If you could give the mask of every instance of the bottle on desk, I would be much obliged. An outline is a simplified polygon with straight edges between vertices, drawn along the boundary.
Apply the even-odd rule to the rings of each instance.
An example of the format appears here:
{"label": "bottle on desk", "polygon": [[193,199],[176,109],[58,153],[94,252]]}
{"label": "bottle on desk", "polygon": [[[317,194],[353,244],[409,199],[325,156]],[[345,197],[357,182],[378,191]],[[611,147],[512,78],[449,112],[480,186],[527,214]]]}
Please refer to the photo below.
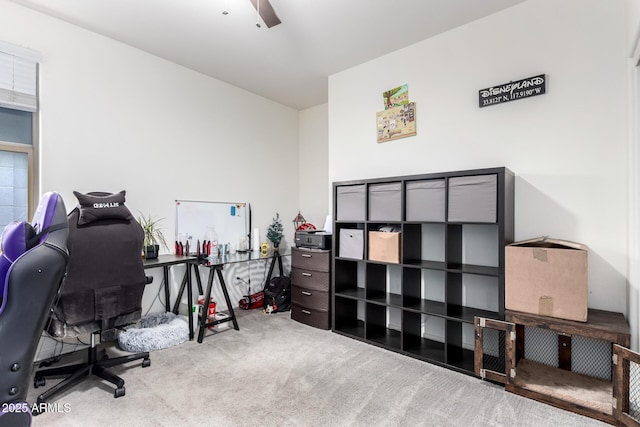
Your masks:
{"label": "bottle on desk", "polygon": [[215,227],[211,226],[212,227],[208,227],[207,235],[210,243],[210,255],[213,256],[217,256],[219,248],[218,239],[217,233],[215,231]]}

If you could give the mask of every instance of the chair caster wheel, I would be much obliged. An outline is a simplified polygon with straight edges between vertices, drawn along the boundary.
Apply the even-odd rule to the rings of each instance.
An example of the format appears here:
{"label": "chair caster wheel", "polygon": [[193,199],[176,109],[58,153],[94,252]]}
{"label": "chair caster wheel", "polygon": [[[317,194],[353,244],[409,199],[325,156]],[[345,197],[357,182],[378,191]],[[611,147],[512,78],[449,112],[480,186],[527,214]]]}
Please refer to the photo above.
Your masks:
{"label": "chair caster wheel", "polygon": [[114,398],[118,398],[124,396],[125,396],[125,388],[124,386],[122,387],[116,388],[114,392]]}
{"label": "chair caster wheel", "polygon": [[142,366],[143,368],[148,367],[151,365],[151,362],[149,358],[145,358],[147,359],[143,359]]}
{"label": "chair caster wheel", "polygon": [[40,387],[45,386],[46,382],[46,379],[43,377],[35,377],[34,380],[34,387],[36,388]]}

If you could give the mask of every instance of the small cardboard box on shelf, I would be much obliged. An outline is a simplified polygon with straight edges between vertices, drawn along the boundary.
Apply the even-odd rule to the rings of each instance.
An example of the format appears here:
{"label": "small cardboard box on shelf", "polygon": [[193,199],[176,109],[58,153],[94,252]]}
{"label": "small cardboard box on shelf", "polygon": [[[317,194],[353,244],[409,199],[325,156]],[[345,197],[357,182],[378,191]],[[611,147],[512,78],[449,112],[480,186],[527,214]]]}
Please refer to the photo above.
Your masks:
{"label": "small cardboard box on shelf", "polygon": [[401,232],[369,231],[369,260],[390,263],[400,263],[400,246]]}

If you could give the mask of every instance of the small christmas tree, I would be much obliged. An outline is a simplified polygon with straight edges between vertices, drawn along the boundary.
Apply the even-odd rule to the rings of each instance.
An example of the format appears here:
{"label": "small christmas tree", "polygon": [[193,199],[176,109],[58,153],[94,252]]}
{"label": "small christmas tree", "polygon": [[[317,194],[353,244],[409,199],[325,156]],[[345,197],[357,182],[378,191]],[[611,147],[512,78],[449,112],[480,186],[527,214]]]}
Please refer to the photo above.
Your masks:
{"label": "small christmas tree", "polygon": [[267,233],[267,237],[273,244],[274,248],[278,248],[278,247],[283,236],[283,227],[282,222],[279,216],[279,213],[276,213],[276,217],[273,220],[272,224],[268,228]]}

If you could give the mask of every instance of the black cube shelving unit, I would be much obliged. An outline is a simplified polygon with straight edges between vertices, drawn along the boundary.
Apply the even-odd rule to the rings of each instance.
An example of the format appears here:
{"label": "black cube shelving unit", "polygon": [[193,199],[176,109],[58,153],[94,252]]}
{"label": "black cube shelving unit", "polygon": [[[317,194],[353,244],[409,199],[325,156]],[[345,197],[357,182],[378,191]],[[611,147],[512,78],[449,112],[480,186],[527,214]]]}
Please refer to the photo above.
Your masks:
{"label": "black cube shelving unit", "polygon": [[[514,174],[507,167],[494,168],[337,182],[333,182],[332,332],[469,374],[473,374],[474,316],[503,320],[505,315],[504,294],[505,248],[514,238]],[[391,226],[400,231],[399,263],[369,260],[370,240],[369,233],[383,226]]]}

